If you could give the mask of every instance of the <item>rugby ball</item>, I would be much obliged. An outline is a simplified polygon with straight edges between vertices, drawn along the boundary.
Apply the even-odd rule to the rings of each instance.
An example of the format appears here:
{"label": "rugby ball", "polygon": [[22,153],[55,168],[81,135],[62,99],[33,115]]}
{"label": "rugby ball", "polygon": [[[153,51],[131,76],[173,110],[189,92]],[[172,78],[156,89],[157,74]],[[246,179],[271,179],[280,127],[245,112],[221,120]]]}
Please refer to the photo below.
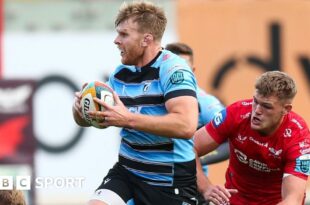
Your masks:
{"label": "rugby ball", "polygon": [[94,82],[89,82],[83,89],[81,92],[82,96],[80,103],[81,103],[82,113],[84,120],[89,123],[89,125],[99,128],[98,122],[94,119],[91,119],[89,115],[88,116],[88,111],[104,111],[104,107],[94,101],[93,98],[96,97],[102,100],[109,105],[114,105],[113,90],[106,84],[102,82],[98,81],[92,81]]}

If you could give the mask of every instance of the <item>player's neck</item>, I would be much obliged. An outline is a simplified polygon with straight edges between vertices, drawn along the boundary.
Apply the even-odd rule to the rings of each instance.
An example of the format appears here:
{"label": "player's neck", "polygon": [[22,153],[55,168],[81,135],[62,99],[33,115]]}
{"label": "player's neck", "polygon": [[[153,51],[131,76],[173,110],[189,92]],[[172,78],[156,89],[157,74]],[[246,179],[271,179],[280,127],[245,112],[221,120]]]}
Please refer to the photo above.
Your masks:
{"label": "player's neck", "polygon": [[260,134],[263,136],[272,136],[279,128],[282,124],[284,119],[284,116],[282,116],[278,123],[274,126],[270,128],[271,129],[265,131],[261,131]]}
{"label": "player's neck", "polygon": [[142,57],[138,64],[135,66],[139,67],[143,67],[152,61],[158,54],[162,49],[162,47],[161,46],[156,44],[157,45],[147,47],[144,52]]}

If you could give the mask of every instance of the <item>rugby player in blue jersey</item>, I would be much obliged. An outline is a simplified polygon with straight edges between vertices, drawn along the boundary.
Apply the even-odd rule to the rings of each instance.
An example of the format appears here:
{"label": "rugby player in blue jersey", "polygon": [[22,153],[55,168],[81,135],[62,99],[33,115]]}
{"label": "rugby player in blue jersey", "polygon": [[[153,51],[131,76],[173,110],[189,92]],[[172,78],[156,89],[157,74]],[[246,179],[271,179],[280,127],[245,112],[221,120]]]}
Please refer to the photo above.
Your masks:
{"label": "rugby player in blue jersey", "polygon": [[[220,101],[214,96],[206,93],[205,91],[198,87],[197,93],[197,97],[199,105],[199,118],[198,129],[200,128],[212,120],[216,113],[220,112],[224,107]],[[226,160],[229,158],[229,146],[227,141],[222,144],[215,150],[209,154],[205,155],[206,156],[201,157],[201,162],[203,170],[206,176],[208,175],[208,165]],[[166,45],[165,49],[170,51],[176,54],[185,59],[195,73],[194,58],[194,53],[191,47],[184,43],[175,42],[177,43],[171,43]],[[202,196],[199,199],[199,204],[204,205],[209,203],[204,200]],[[210,185],[212,183],[209,181]]]}
{"label": "rugby player in blue jersey", "polygon": [[[108,82],[115,92],[114,94],[115,106],[110,106],[97,99],[97,102],[104,106],[105,111],[89,112],[90,116],[100,122],[101,127],[117,126],[122,128],[120,134],[122,138],[119,151],[119,160],[109,172],[90,200],[89,205],[101,205],[112,204],[123,205],[127,204],[146,205],[150,204],[157,205],[184,205],[197,203],[196,197],[197,193],[195,156],[192,137],[198,125],[198,104],[196,95],[197,85],[196,80],[189,66],[183,59],[169,51],[161,49],[161,40],[166,26],[167,20],[163,10],[151,3],[139,1],[122,5],[116,18],[115,24],[117,35],[114,41],[120,51],[122,64],[116,68],[109,78]],[[81,116],[80,99],[77,93],[73,107],[74,120],[81,126],[89,126]]]}

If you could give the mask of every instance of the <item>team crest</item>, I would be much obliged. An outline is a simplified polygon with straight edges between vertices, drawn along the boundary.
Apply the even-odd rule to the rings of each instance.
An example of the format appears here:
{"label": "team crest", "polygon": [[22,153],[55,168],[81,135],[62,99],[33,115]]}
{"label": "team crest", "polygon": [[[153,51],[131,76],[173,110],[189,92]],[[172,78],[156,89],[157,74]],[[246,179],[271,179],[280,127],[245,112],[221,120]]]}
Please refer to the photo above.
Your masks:
{"label": "team crest", "polygon": [[222,124],[222,123],[226,118],[226,109],[223,109],[223,110],[215,114],[214,118],[213,119],[213,126],[214,124],[216,128],[217,127]]}
{"label": "team crest", "polygon": [[143,88],[143,92],[147,92],[149,90],[151,83],[145,83],[145,84]]}
{"label": "team crest", "polygon": [[306,154],[301,156],[296,159],[296,166],[295,171],[303,173],[307,175],[310,175],[310,154]]}
{"label": "team crest", "polygon": [[184,77],[183,72],[179,71],[174,72],[171,76],[170,79],[170,80],[172,84],[179,84],[183,82],[184,81]]}
{"label": "team crest", "polygon": [[309,173],[310,161],[310,160],[303,160],[305,161],[301,161],[301,171],[304,173]]}
{"label": "team crest", "polygon": [[285,128],[284,137],[288,138],[292,136],[292,130],[288,128],[286,130]]}

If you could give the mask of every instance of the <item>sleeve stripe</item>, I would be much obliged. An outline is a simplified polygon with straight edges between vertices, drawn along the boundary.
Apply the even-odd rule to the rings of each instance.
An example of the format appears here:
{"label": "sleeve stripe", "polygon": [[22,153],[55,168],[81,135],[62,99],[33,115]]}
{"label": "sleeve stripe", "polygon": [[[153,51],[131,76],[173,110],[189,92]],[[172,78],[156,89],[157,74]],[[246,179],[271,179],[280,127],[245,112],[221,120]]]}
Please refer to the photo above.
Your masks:
{"label": "sleeve stripe", "polygon": [[193,90],[188,89],[184,89],[182,90],[178,90],[172,91],[166,94],[164,98],[164,100],[165,102],[172,98],[178,97],[181,96],[192,96],[196,98],[197,98],[197,95],[195,91]]}

